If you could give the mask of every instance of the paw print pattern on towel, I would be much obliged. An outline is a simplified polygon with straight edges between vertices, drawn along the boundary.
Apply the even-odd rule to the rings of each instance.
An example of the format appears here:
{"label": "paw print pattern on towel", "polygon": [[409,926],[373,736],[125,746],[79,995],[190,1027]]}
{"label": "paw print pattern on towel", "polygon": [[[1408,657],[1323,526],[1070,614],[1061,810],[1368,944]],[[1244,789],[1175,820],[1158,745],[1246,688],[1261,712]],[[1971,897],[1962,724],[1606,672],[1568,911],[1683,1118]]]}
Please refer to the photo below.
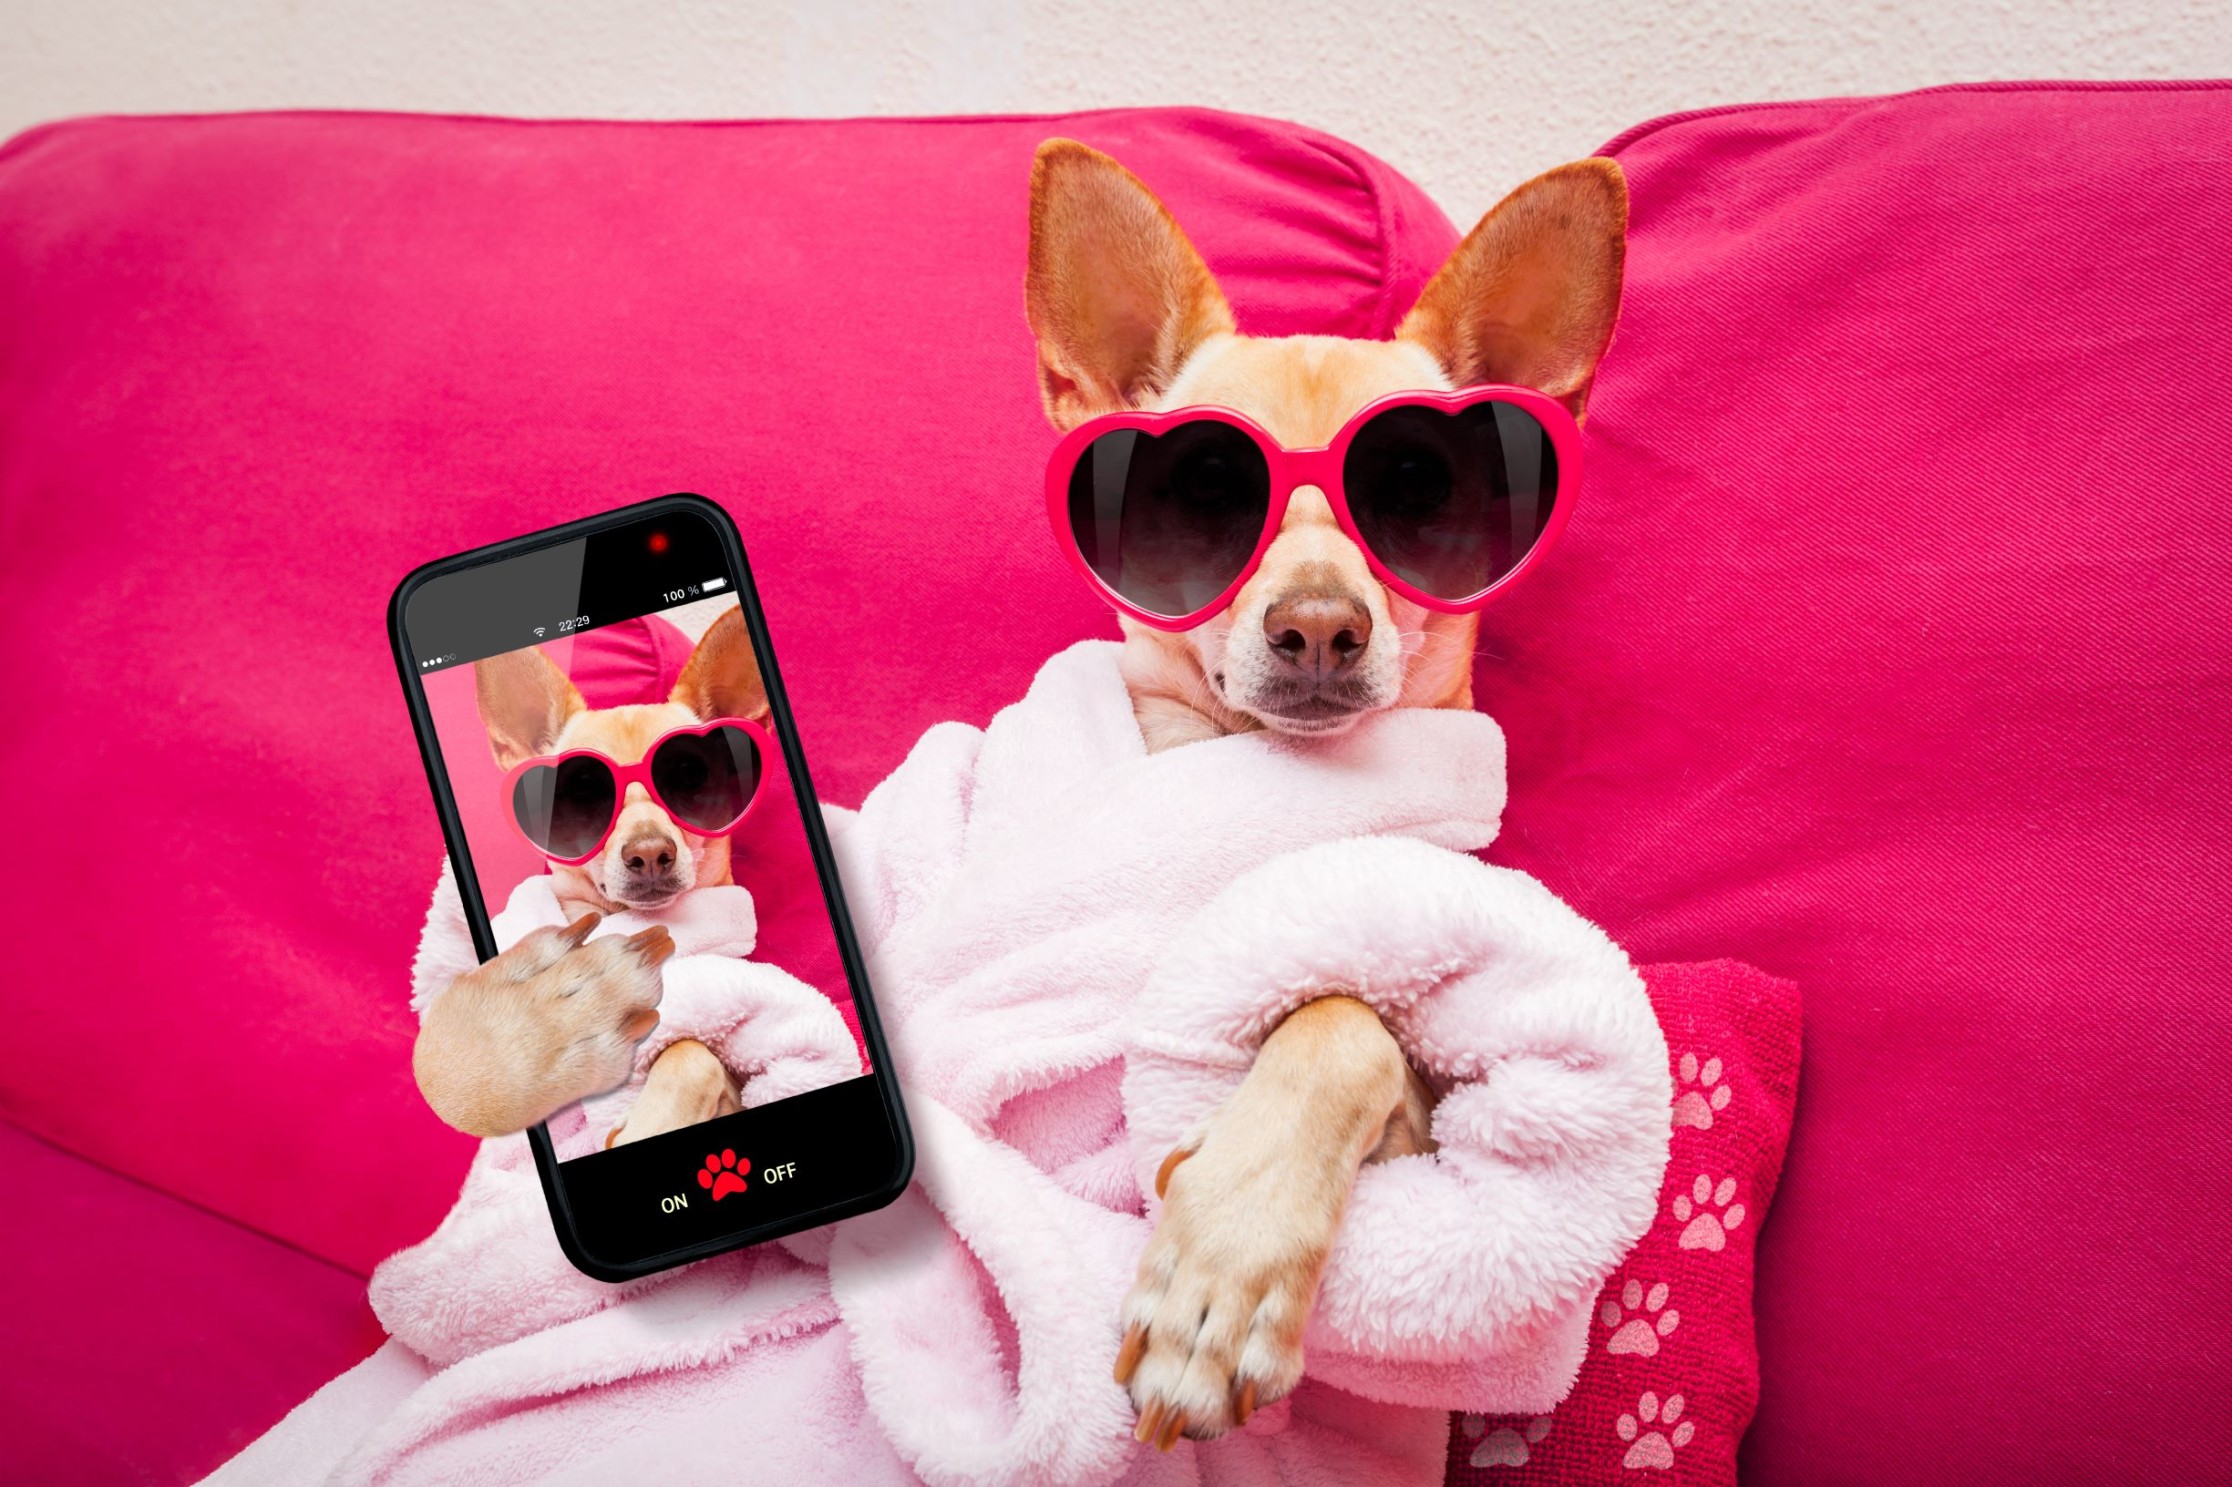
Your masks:
{"label": "paw print pattern on towel", "polygon": [[[1680,1394],[1670,1395],[1662,1406],[1656,1392],[1645,1391],[1640,1397],[1634,1413],[1621,1413],[1615,1425],[1621,1440],[1631,1442],[1622,1463],[1625,1468],[1664,1470],[1675,1465],[1675,1452],[1688,1444],[1695,1434],[1694,1422],[1678,1422],[1686,1403]],[[1665,1426],[1665,1431],[1649,1427]]]}
{"label": "paw print pattern on towel", "polygon": [[1678,1240],[1679,1248],[1718,1251],[1725,1248],[1727,1232],[1736,1229],[1744,1220],[1746,1211],[1743,1204],[1730,1202],[1738,1188],[1735,1177],[1723,1178],[1716,1188],[1707,1174],[1699,1174],[1688,1194],[1678,1194],[1671,1205],[1674,1218],[1686,1225]]}
{"label": "paw print pattern on towel", "polygon": [[1717,1113],[1725,1110],[1733,1097],[1730,1086],[1722,1082],[1723,1066],[1719,1058],[1709,1058],[1700,1066],[1696,1054],[1685,1052],[1678,1066],[1679,1080],[1683,1088],[1672,1106],[1671,1122],[1675,1128],[1711,1129]]}
{"label": "paw print pattern on towel", "polygon": [[1612,1355],[1635,1354],[1647,1357],[1658,1354],[1661,1338],[1669,1335],[1679,1326],[1679,1313],[1666,1307],[1671,1288],[1664,1282],[1656,1283],[1646,1292],[1640,1281],[1629,1279],[1617,1299],[1607,1296],[1599,1310],[1603,1325],[1613,1330],[1605,1351]]}
{"label": "paw print pattern on towel", "polygon": [[1539,1444],[1549,1433],[1553,1417],[1547,1414],[1531,1417],[1523,1425],[1501,1424],[1490,1430],[1484,1416],[1466,1413],[1461,1421],[1465,1435],[1478,1441],[1469,1458],[1470,1464],[1478,1469],[1496,1466],[1524,1466],[1530,1458],[1530,1447]]}

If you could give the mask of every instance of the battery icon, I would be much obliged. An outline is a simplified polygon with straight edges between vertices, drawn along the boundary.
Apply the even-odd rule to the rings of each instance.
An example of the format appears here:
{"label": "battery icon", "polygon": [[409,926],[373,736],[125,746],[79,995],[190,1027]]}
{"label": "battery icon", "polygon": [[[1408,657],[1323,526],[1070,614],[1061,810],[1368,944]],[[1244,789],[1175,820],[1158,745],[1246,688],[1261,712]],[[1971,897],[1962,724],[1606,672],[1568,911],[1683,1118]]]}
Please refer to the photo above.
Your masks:
{"label": "battery icon", "polygon": [[703,592],[710,593],[727,587],[729,581],[725,577],[716,577],[706,581],[700,586]]}

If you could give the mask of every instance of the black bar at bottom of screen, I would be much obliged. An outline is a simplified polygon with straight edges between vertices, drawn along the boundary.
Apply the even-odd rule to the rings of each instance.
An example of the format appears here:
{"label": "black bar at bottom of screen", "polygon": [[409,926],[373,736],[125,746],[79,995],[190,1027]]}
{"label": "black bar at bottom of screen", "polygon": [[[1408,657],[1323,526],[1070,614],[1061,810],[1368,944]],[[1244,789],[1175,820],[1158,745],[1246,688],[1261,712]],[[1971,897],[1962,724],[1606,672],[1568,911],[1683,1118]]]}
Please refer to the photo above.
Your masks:
{"label": "black bar at bottom of screen", "polygon": [[558,1169],[582,1249],[599,1263],[625,1265],[815,1211],[863,1195],[896,1171],[896,1142],[874,1077],[865,1076],[561,1163]]}

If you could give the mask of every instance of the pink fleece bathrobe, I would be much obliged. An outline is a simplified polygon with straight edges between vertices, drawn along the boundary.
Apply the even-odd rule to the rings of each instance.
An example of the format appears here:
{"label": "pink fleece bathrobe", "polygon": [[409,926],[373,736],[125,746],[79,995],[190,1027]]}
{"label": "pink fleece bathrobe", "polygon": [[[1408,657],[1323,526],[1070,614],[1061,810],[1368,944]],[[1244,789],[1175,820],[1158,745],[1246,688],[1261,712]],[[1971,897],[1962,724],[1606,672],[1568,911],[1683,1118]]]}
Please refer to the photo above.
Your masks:
{"label": "pink fleece bathrobe", "polygon": [[[1468,712],[1394,710],[1329,740],[1240,735],[1146,755],[1108,642],[1061,653],[989,728],[934,727],[856,814],[831,811],[833,835],[919,1145],[917,1184],[885,1212],[619,1288],[575,1276],[557,1253],[521,1137],[487,1143],[443,1229],[375,1274],[372,1300],[395,1340],[307,1403],[217,1476],[221,1482],[616,1482],[1035,1484],[1438,1483],[1447,1410],[1543,1411],[1564,1394],[1579,1364],[1596,1289],[1651,1220],[1669,1136],[1667,1054],[1640,982],[1617,947],[1529,878],[1462,855],[1490,841],[1503,803],[1503,739],[1491,719]],[[1312,1316],[1303,1385],[1226,1438],[1160,1455],[1132,1442],[1130,1402],[1111,1378],[1120,1306],[1154,1219],[1151,1174],[1243,1078],[1254,1050],[1287,1011],[1333,988],[1371,1003],[1437,1091],[1436,1152],[1371,1166],[1360,1175]],[[768,984],[734,989],[736,1016],[694,995],[686,1029],[775,1090],[833,1077],[850,1051]],[[435,950],[421,961],[434,995],[450,960]]]}

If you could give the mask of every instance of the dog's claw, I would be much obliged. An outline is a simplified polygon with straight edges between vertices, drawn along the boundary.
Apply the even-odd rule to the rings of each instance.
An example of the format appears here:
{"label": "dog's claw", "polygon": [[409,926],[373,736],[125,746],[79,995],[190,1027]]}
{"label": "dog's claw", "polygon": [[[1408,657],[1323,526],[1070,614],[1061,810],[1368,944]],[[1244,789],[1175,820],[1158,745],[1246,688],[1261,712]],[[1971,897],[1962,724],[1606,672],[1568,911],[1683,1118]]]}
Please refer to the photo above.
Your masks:
{"label": "dog's claw", "polygon": [[1173,1173],[1180,1164],[1195,1153],[1196,1148],[1188,1147],[1181,1147],[1175,1149],[1167,1155],[1158,1170],[1155,1181],[1155,1189],[1158,1199],[1166,1197],[1168,1184]]}
{"label": "dog's claw", "polygon": [[1127,1330],[1115,1364],[1114,1381],[1121,1385],[1128,1385],[1145,1351],[1146,1337],[1144,1328],[1135,1324]]}
{"label": "dog's claw", "polygon": [[1142,1443],[1148,1443],[1153,1439],[1160,1424],[1164,1413],[1164,1406],[1161,1401],[1152,1401],[1141,1414],[1135,1426],[1134,1439]]}
{"label": "dog's claw", "polygon": [[1186,1413],[1181,1409],[1172,1409],[1169,1414],[1164,1427],[1156,1443],[1157,1450],[1166,1453],[1173,1449],[1187,1422]]}
{"label": "dog's claw", "polygon": [[626,945],[649,966],[658,966],[675,953],[676,946],[667,927],[663,925],[653,925],[627,937]]}
{"label": "dog's claw", "polygon": [[1245,1425],[1255,1408],[1257,1384],[1254,1379],[1246,1379],[1240,1386],[1234,1408],[1234,1419],[1236,1427]]}

